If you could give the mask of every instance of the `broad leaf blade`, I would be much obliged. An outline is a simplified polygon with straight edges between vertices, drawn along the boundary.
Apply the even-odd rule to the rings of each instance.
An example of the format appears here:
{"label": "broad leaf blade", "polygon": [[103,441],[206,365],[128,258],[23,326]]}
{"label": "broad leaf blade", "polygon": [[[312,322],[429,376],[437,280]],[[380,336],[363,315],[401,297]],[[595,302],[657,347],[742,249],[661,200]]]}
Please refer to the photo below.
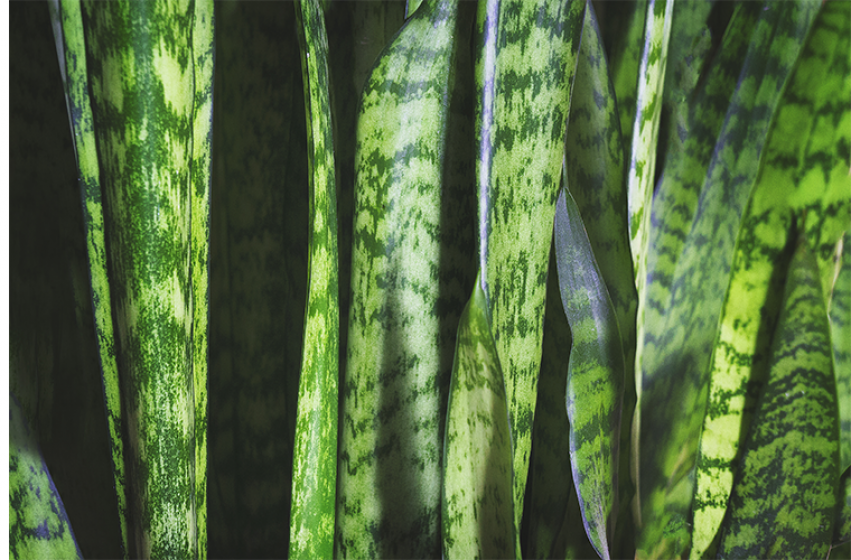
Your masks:
{"label": "broad leaf blade", "polygon": [[459,195],[444,184],[450,86],[457,45],[457,2],[433,1],[420,7],[380,57],[364,89],[358,128],[351,305],[348,329],[348,361],[346,366],[338,473],[336,555],[343,557],[435,557],[440,555],[440,466],[446,398],[459,310],[465,296],[454,288],[454,278],[443,268],[452,253],[465,253],[458,245],[464,223],[445,219],[448,206],[458,203]]}
{"label": "broad leaf blade", "polygon": [[334,544],[338,402],[338,336],[339,330],[336,183],[332,113],[329,88],[328,49],[324,14],[317,0],[303,0],[295,5],[301,46],[305,105],[307,118],[310,204],[310,222],[308,276],[308,296],[305,314],[304,339],[294,451],[289,558],[332,558]]}
{"label": "broad leaf blade", "polygon": [[837,395],[832,363],[829,325],[815,257],[801,236],[790,266],[784,293],[784,302],[771,348],[771,362],[768,381],[764,387],[744,450],[719,548],[720,558],[767,557],[822,558],[827,556],[832,539],[837,493],[839,452]]}
{"label": "broad leaf blade", "polygon": [[515,551],[513,496],[512,447],[504,379],[488,322],[485,296],[477,280],[472,296],[461,316],[449,393],[444,454],[442,516],[443,558],[513,558]]}
{"label": "broad leaf blade", "polygon": [[555,246],[562,303],[571,328],[572,344],[569,363],[566,400],[570,427],[571,462],[574,482],[587,534],[601,558],[608,559],[617,503],[618,459],[621,408],[624,377],[624,358],[617,318],[596,261],[576,204],[569,192],[563,190],[556,204],[555,225]]}

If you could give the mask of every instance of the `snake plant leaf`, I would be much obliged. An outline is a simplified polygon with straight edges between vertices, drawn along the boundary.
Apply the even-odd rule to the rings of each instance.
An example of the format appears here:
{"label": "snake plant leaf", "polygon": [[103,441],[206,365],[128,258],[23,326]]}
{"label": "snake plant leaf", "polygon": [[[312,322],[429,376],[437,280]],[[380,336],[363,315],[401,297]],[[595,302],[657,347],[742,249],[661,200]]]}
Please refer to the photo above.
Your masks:
{"label": "snake plant leaf", "polygon": [[651,214],[650,208],[654,190],[656,156],[668,51],[673,15],[674,0],[648,0],[643,50],[640,61],[636,97],[636,106],[630,139],[627,184],[627,197],[630,243],[637,291],[640,295],[644,291],[648,240]]}
{"label": "snake plant leaf", "polygon": [[309,204],[307,140],[299,50],[294,7],[273,2],[216,2],[216,45],[213,185],[211,194],[210,319],[210,383],[209,450],[209,556],[224,558],[285,556],[289,550],[289,530],[285,529],[290,518],[293,451],[306,303]]}
{"label": "snake plant leaf", "polygon": [[[521,537],[521,549],[525,558],[544,559],[564,556],[566,545],[557,549],[557,539],[568,516],[568,503],[573,491],[571,477],[564,474],[570,462],[569,423],[565,406],[566,382],[565,365],[569,361],[571,342],[570,328],[561,304],[554,250],[551,251],[547,282],[547,294],[542,355],[532,439],[532,446]],[[576,531],[586,540],[577,503],[576,518],[569,521],[575,522]],[[567,531],[571,537],[575,531]]]}
{"label": "snake plant leaf", "polygon": [[519,533],[528,469],[542,345],[547,273],[556,199],[558,194],[571,87],[579,48],[584,2],[532,1],[517,0],[501,2],[493,0],[479,3],[476,61],[476,142],[480,152],[476,163],[479,200],[479,266],[483,290],[487,299],[492,331],[504,371],[512,428],[515,482],[514,492],[516,524]]}
{"label": "snake plant leaf", "polygon": [[808,558],[827,557],[832,539],[837,494],[839,455],[837,394],[833,371],[829,327],[817,260],[801,234],[789,268],[780,316],[771,346],[769,376],[761,394],[742,456],[719,546],[719,558],[766,558],[773,557]]}
{"label": "snake plant leaf", "polygon": [[10,558],[23,560],[33,558],[83,558],[61,500],[43,457],[35,434],[27,424],[20,405],[14,395],[10,393],[9,402],[10,409],[9,424],[9,495],[10,499],[9,520],[9,550]]}
{"label": "snake plant leaf", "polygon": [[[830,304],[831,336],[833,347],[834,366],[837,384],[838,395],[851,395],[851,229],[840,240],[838,245],[841,249],[836,256],[839,258],[839,268],[833,288],[833,292]],[[851,467],[851,399],[839,398],[840,428],[841,470],[846,471]]]}
{"label": "snake plant leaf", "polygon": [[194,470],[197,555],[206,559],[208,550],[207,519],[207,507],[208,463],[207,459],[208,391],[209,278],[210,232],[210,194],[212,179],[213,113],[214,53],[214,6],[212,1],[196,1],[193,17],[192,50],[194,61],[194,99],[191,213],[192,343],[192,367],[194,402],[195,466]]}
{"label": "snake plant leaf", "polygon": [[[709,402],[703,425],[696,473],[692,557],[702,557],[721,524],[733,483],[734,467],[754,403],[749,395],[766,379],[770,338],[780,307],[789,215],[807,210],[809,239],[818,240],[818,255],[832,255],[837,240],[848,227],[851,216],[851,178],[848,174],[851,154],[846,147],[851,145],[851,109],[843,100],[851,97],[851,75],[849,65],[851,19],[840,4],[826,4],[816,19],[781,102],[765,148],[764,160],[743,216],[736,243],[731,273],[711,359]],[[818,256],[820,270],[833,274],[834,264]],[[822,288],[828,279],[822,271]],[[834,347],[843,338],[834,336]]]}
{"label": "snake plant leaf", "polygon": [[332,558],[334,542],[338,403],[338,336],[339,332],[336,191],[333,126],[329,86],[328,45],[323,12],[317,0],[305,0],[295,5],[299,24],[308,133],[310,181],[310,230],[308,272],[308,295],[304,332],[304,346],[299,387],[298,413],[295,438],[289,558]]}
{"label": "snake plant leaf", "polygon": [[563,190],[556,204],[554,239],[561,298],[571,328],[572,345],[567,371],[566,405],[570,424],[570,444],[573,478],[586,532],[596,551],[604,559],[611,558],[610,545],[617,507],[618,456],[619,450],[621,409],[624,379],[624,362],[622,342],[616,314],[598,266],[577,206],[570,193]]}
{"label": "snake plant leaf", "polygon": [[851,541],[851,469],[846,468],[843,474],[840,478],[839,487],[839,500],[834,530],[833,543],[834,547]]}
{"label": "snake plant leaf", "polygon": [[84,31],[81,4],[76,0],[63,1],[55,0],[49,3],[65,92],[79,176],[91,288],[91,299],[94,315],[109,436],[122,545],[125,557],[129,554],[128,529],[127,493],[125,473],[125,447],[123,433],[122,409],[113,323],[105,237],[103,200],[91,102],[89,95]]}
{"label": "snake plant leaf", "polygon": [[513,558],[515,553],[513,498],[512,445],[504,380],[488,321],[486,301],[478,280],[470,299],[462,313],[459,326],[448,401],[444,456],[442,510],[443,558]]}
{"label": "snake plant leaf", "polygon": [[358,127],[351,303],[338,468],[336,556],[345,557],[436,557],[440,555],[440,475],[445,407],[458,315],[447,271],[441,269],[446,253],[462,252],[455,244],[463,224],[443,220],[443,209],[459,197],[443,184],[449,98],[456,50],[457,2],[435,0],[419,8],[380,57],[364,90]]}
{"label": "snake plant leaf", "polygon": [[[639,292],[636,374],[639,384],[636,429],[640,435],[637,448],[639,475],[638,557],[670,557],[680,555],[690,547],[689,521],[693,498],[694,472],[699,436],[706,409],[709,386],[708,371],[742,215],[756,176],[771,119],[818,7],[810,2],[767,3],[764,10],[740,3],[724,42],[738,43],[729,33],[748,25],[756,10],[759,19],[746,43],[748,47],[740,71],[733,70],[738,65],[722,56],[706,78],[703,90],[697,94],[691,119],[706,118],[685,140],[681,156],[670,158],[653,204],[654,217],[649,246],[646,293]],[[726,89],[728,93],[723,102],[717,96]],[[728,82],[731,72],[739,81]]]}
{"label": "snake plant leaf", "polygon": [[[622,419],[629,427],[635,407],[634,361],[637,297],[633,273],[629,241],[625,181],[625,158],[618,116],[615,89],[609,78],[609,71],[593,7],[590,2],[586,8],[580,52],[572,96],[565,151],[568,189],[576,202],[617,317],[622,339],[627,383],[624,388]],[[614,526],[619,530],[612,543],[623,544],[630,550],[611,550],[612,555],[632,555],[632,514],[628,507],[620,508],[620,519]],[[625,504],[631,503],[634,487],[629,472],[629,453],[620,454],[619,481],[621,498]],[[630,429],[622,429],[620,448],[628,451],[630,444]]]}
{"label": "snake plant leaf", "polygon": [[647,11],[647,0],[629,0],[625,1],[611,1],[604,4],[608,8],[604,22],[603,38],[606,42],[606,51],[609,55],[611,80],[615,90],[619,115],[619,120],[624,144],[628,154],[634,126],[639,71],[644,41]]}
{"label": "snake plant leaf", "polygon": [[[210,45],[193,45],[193,25],[213,8],[140,3],[89,3],[84,6],[84,25],[89,79],[100,168],[106,200],[106,235],[109,239],[113,309],[118,335],[118,364],[121,371],[129,445],[130,508],[134,519],[135,556],[152,557],[207,555],[197,547],[206,530],[198,525],[197,508],[196,468],[206,461],[196,456],[196,414],[193,325],[194,317],[192,258],[202,258],[204,240],[191,238],[204,228],[205,217],[197,217],[193,228],[192,199],[209,184],[209,170],[202,165],[204,149],[194,152],[196,90],[212,89],[200,76],[213,80],[210,68],[196,70],[196,56],[210,56],[212,32],[203,33]],[[199,122],[208,121],[200,137],[209,138],[209,117],[198,116]]]}

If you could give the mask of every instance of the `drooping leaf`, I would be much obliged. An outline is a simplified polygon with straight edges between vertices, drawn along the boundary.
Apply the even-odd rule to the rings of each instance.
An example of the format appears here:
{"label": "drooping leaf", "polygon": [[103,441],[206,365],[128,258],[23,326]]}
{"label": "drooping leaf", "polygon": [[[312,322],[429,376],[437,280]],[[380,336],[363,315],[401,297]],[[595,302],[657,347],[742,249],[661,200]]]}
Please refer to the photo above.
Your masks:
{"label": "drooping leaf", "polygon": [[[786,260],[783,252],[788,242],[789,216],[807,209],[808,236],[818,242],[818,255],[829,254],[851,219],[851,178],[848,174],[851,156],[851,108],[843,100],[851,97],[851,75],[849,65],[851,21],[841,5],[828,3],[816,19],[781,102],[765,148],[764,162],[746,208],[737,238],[730,278],[720,318],[718,337],[713,348],[709,374],[711,381],[708,406],[701,436],[696,476],[692,557],[703,556],[723,519],[733,482],[734,465],[754,404],[753,393],[766,378],[770,340],[780,307]],[[834,264],[819,257],[820,270],[831,272]],[[822,272],[822,289],[828,287]]]}
{"label": "drooping leaf", "polygon": [[479,3],[476,69],[476,142],[480,153],[476,163],[479,200],[479,268],[500,361],[506,373],[506,388],[512,425],[515,483],[514,491],[516,528],[519,533],[528,469],[542,345],[547,273],[553,222],[564,145],[571,86],[579,48],[584,2],[530,1],[517,0],[504,2],[489,1]]}
{"label": "drooping leaf", "polygon": [[[705,413],[709,384],[707,372],[728,282],[741,216],[756,177],[771,118],[818,7],[810,2],[767,3],[764,10],[749,3],[740,4],[727,31],[721,57],[714,63],[702,89],[696,94],[692,118],[695,122],[680,154],[671,154],[653,204],[653,218],[648,248],[646,293],[639,292],[637,351],[638,405],[634,428],[639,435],[636,452],[639,471],[638,524],[641,528],[637,545],[639,557],[669,557],[681,554],[690,547],[689,521],[694,489],[693,477],[699,435]],[[747,48],[742,64],[728,51],[742,40]],[[732,36],[747,30],[754,15],[759,17],[751,35]]]}
{"label": "drooping leaf", "polygon": [[365,86],[358,126],[351,303],[338,472],[336,556],[344,557],[436,557],[440,555],[440,473],[445,407],[458,312],[465,297],[446,268],[448,261],[472,248],[458,245],[469,222],[444,219],[463,197],[444,182],[450,92],[456,48],[457,2],[433,1],[421,6],[383,53]]}
{"label": "drooping leaf", "polygon": [[574,484],[581,508],[585,529],[598,554],[605,560],[611,557],[610,545],[617,508],[618,459],[624,372],[623,348],[616,314],[595,258],[577,206],[570,193],[563,190],[556,204],[554,237],[561,298],[571,328],[572,346],[567,371],[566,403],[570,426],[571,462]]}
{"label": "drooping leaf", "polygon": [[289,558],[332,558],[334,545],[338,402],[338,337],[339,327],[336,190],[332,109],[330,99],[328,63],[328,46],[323,12],[317,0],[304,0],[295,5],[301,46],[307,121],[310,179],[310,224],[308,274],[308,296],[305,316],[303,357],[299,385],[298,413],[295,436]]}
{"label": "drooping leaf", "polygon": [[513,558],[515,551],[513,500],[512,445],[503,375],[488,322],[486,301],[478,280],[461,316],[449,393],[444,454],[442,512],[443,558]]}
{"label": "drooping leaf", "polygon": [[839,455],[837,394],[832,364],[829,324],[815,256],[802,235],[799,239],[788,273],[781,312],[771,345],[769,375],[760,398],[744,448],[719,546],[719,558],[825,558],[832,540],[837,494]]}
{"label": "drooping leaf", "polygon": [[24,560],[34,558],[83,558],[61,500],[41,452],[36,435],[28,426],[20,406],[14,395],[10,394],[9,401],[10,410],[9,423],[9,494],[10,502],[9,517],[10,531],[9,536],[10,558]]}

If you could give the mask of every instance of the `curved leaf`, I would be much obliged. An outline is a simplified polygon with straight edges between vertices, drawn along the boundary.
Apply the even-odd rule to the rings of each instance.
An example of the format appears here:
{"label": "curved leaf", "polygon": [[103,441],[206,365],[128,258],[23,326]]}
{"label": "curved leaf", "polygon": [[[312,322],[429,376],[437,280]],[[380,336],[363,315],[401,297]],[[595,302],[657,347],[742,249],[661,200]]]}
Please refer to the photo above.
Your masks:
{"label": "curved leaf", "polygon": [[837,493],[839,454],[837,395],[832,363],[829,325],[815,257],[802,235],[791,262],[784,292],[784,302],[771,347],[769,376],[760,398],[743,454],[719,545],[719,558],[823,558],[827,556],[832,539]]}
{"label": "curved leaf", "polygon": [[611,558],[610,545],[617,507],[618,459],[624,376],[624,358],[617,318],[604,281],[598,267],[576,204],[569,192],[563,190],[556,204],[555,225],[555,247],[562,304],[571,327],[572,343],[568,371],[566,401],[570,427],[571,462],[574,482],[587,534],[602,559]]}
{"label": "curved leaf", "polygon": [[42,456],[36,437],[27,424],[20,406],[15,396],[10,394],[9,401],[10,410],[9,423],[9,480],[10,514],[9,553],[11,558],[23,560],[35,558],[82,558],[63,504]]}
{"label": "curved leaf", "polygon": [[[851,395],[851,229],[839,240],[837,255],[839,268],[835,281],[830,306],[831,333],[833,348],[834,365],[837,384],[838,395]],[[839,398],[840,428],[841,470],[846,471],[851,465],[851,399]]]}
{"label": "curved leaf", "polygon": [[513,558],[515,551],[513,496],[512,446],[504,379],[488,322],[485,296],[477,280],[472,295],[461,316],[449,393],[444,454],[442,512],[443,558]]}

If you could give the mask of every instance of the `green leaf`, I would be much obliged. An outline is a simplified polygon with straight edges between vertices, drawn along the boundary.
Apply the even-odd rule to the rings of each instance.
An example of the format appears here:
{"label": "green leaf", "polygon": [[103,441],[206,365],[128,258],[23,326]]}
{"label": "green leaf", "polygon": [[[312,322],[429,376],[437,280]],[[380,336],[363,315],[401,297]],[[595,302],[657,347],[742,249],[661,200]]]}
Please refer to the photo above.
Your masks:
{"label": "green leaf", "polygon": [[[637,297],[632,267],[628,232],[625,181],[625,159],[618,116],[615,90],[609,78],[609,71],[592,4],[586,7],[581,47],[572,96],[565,151],[568,189],[574,198],[588,233],[588,237],[618,320],[625,362],[625,378],[628,382],[624,390],[620,448],[625,451],[620,455],[619,490],[622,502],[629,505],[635,490],[629,472],[630,425],[635,405],[634,362]],[[618,530],[613,542],[618,546],[625,545],[625,550],[612,549],[612,555],[633,555],[632,543],[633,521],[630,508],[622,506],[616,526]]]}
{"label": "green leaf", "polygon": [[[836,247],[842,251],[837,251],[838,265],[839,270],[835,280],[830,306],[831,335],[838,395],[851,395],[851,229],[840,240]],[[840,428],[841,470],[847,470],[851,464],[851,399],[839,398]]]}
{"label": "green leaf", "polygon": [[[691,546],[689,524],[694,490],[694,469],[709,387],[708,369],[730,273],[741,217],[754,182],[772,116],[818,7],[810,2],[767,3],[765,11],[749,3],[739,4],[717,60],[695,98],[690,137],[686,137],[681,154],[671,154],[652,206],[654,217],[649,240],[646,293],[639,290],[637,351],[638,405],[634,429],[640,435],[636,452],[639,471],[638,525],[642,527],[637,546],[640,557],[670,557],[680,555]],[[736,59],[724,58],[739,45],[748,47],[740,72]],[[759,15],[752,35],[734,36],[751,28],[751,19]]]}
{"label": "green leaf", "polygon": [[[779,106],[767,143],[760,172],[744,213],[735,248],[730,279],[719,322],[719,332],[711,355],[709,400],[700,441],[700,455],[697,462],[692,557],[703,556],[720,526],[732,487],[734,466],[753,406],[753,390],[766,379],[770,338],[780,310],[790,215],[806,209],[808,236],[818,242],[818,255],[832,255],[838,237],[848,227],[851,214],[851,179],[848,175],[851,139],[851,109],[842,99],[851,98],[851,78],[848,55],[851,20],[839,4],[826,4],[817,17]],[[827,288],[824,271],[833,274],[833,264],[819,257],[823,288]]]}
{"label": "green leaf", "polygon": [[570,428],[571,462],[574,482],[587,534],[601,558],[610,559],[610,543],[617,503],[618,457],[624,373],[624,359],[618,322],[604,281],[598,267],[576,204],[569,192],[563,190],[556,204],[555,225],[555,247],[562,304],[571,327],[572,345],[569,362],[566,399]]}
{"label": "green leaf", "polygon": [[203,472],[204,458],[196,456],[196,445],[203,444],[203,434],[196,436],[195,351],[201,352],[200,361],[207,360],[202,333],[192,333],[196,323],[194,300],[206,291],[202,278],[198,293],[194,292],[192,262],[205,266],[205,213],[192,219],[193,197],[204,197],[209,183],[209,157],[201,145],[195,151],[195,124],[205,124],[198,134],[206,140],[209,134],[209,109],[200,109],[196,122],[196,102],[204,99],[212,87],[201,79],[213,80],[211,68],[196,68],[196,63],[210,56],[212,30],[201,33],[208,43],[193,44],[193,25],[210,16],[211,6],[90,3],[85,6],[84,23],[88,73],[100,170],[106,202],[105,224],[110,250],[110,286],[119,347],[118,364],[121,375],[129,442],[128,465],[131,510],[138,549],[131,556],[150,557],[206,555],[197,545],[204,542],[206,529],[198,524],[196,500],[203,497]]}
{"label": "green leaf", "polygon": [[461,316],[449,392],[444,455],[442,513],[443,558],[513,558],[515,553],[513,498],[512,445],[503,375],[487,318],[486,300],[477,278],[473,293]]}
{"label": "green leaf", "polygon": [[44,461],[36,436],[28,426],[20,406],[14,395],[10,394],[9,401],[10,410],[9,423],[9,494],[10,502],[9,517],[10,531],[9,535],[10,557],[14,559],[49,558],[82,558],[63,504]]}
{"label": "green leaf", "polygon": [[783,305],[771,348],[769,378],[762,392],[743,453],[719,547],[719,558],[756,557],[825,558],[832,540],[837,493],[839,455],[837,394],[832,364],[829,325],[815,257],[803,236],[799,240],[788,272]]}
{"label": "green leaf", "polygon": [[514,492],[516,527],[519,532],[528,469],[542,345],[547,271],[569,104],[570,88],[578,54],[584,2],[530,1],[480,2],[477,22],[479,35],[476,64],[477,96],[477,178],[479,197],[479,267],[497,349],[506,375],[506,387],[512,424],[515,482]]}
{"label": "green leaf", "polygon": [[68,110],[79,177],[91,286],[91,299],[94,315],[111,452],[122,544],[125,557],[129,554],[127,496],[122,410],[118,368],[116,358],[116,344],[113,322],[104,225],[103,194],[95,135],[86,61],[86,51],[81,4],[77,0],[55,1],[50,2],[51,14]]}
{"label": "green leaf", "polygon": [[209,555],[222,558],[284,556],[288,553],[294,437],[306,307],[309,212],[308,167],[302,77],[294,8],[290,5],[264,2],[216,2],[216,63],[213,141],[214,172],[211,199],[209,394],[209,462]]}
{"label": "green leaf", "polygon": [[[833,547],[851,541],[851,469],[846,468],[839,482],[839,500],[837,506],[837,513],[834,525]],[[838,395],[843,393],[837,393]]]}
{"label": "green leaf", "polygon": [[673,14],[674,0],[648,0],[644,44],[639,67],[635,116],[630,137],[627,183],[627,199],[630,241],[637,292],[643,295],[647,265],[648,240],[650,227],[650,209],[654,190],[656,155],[666,67]]}
{"label": "green leaf", "polygon": [[444,183],[450,93],[457,41],[457,2],[434,1],[419,8],[379,59],[365,87],[358,127],[351,303],[338,472],[336,556],[347,557],[436,557],[440,555],[440,475],[445,407],[458,314],[465,297],[447,264],[466,251],[457,245],[464,222],[444,219],[460,196]]}
{"label": "green leaf", "polygon": [[334,544],[338,402],[338,337],[339,327],[336,191],[332,110],[329,91],[328,46],[323,12],[317,0],[304,0],[295,5],[301,44],[309,150],[311,224],[308,269],[308,295],[304,331],[304,346],[300,379],[298,410],[295,439],[289,558],[332,558]]}
{"label": "green leaf", "polygon": [[630,146],[635,120],[638,79],[644,41],[647,10],[647,0],[629,0],[623,1],[611,0],[602,5],[606,7],[603,35],[610,58],[610,75],[616,94],[620,125],[625,149]]}

